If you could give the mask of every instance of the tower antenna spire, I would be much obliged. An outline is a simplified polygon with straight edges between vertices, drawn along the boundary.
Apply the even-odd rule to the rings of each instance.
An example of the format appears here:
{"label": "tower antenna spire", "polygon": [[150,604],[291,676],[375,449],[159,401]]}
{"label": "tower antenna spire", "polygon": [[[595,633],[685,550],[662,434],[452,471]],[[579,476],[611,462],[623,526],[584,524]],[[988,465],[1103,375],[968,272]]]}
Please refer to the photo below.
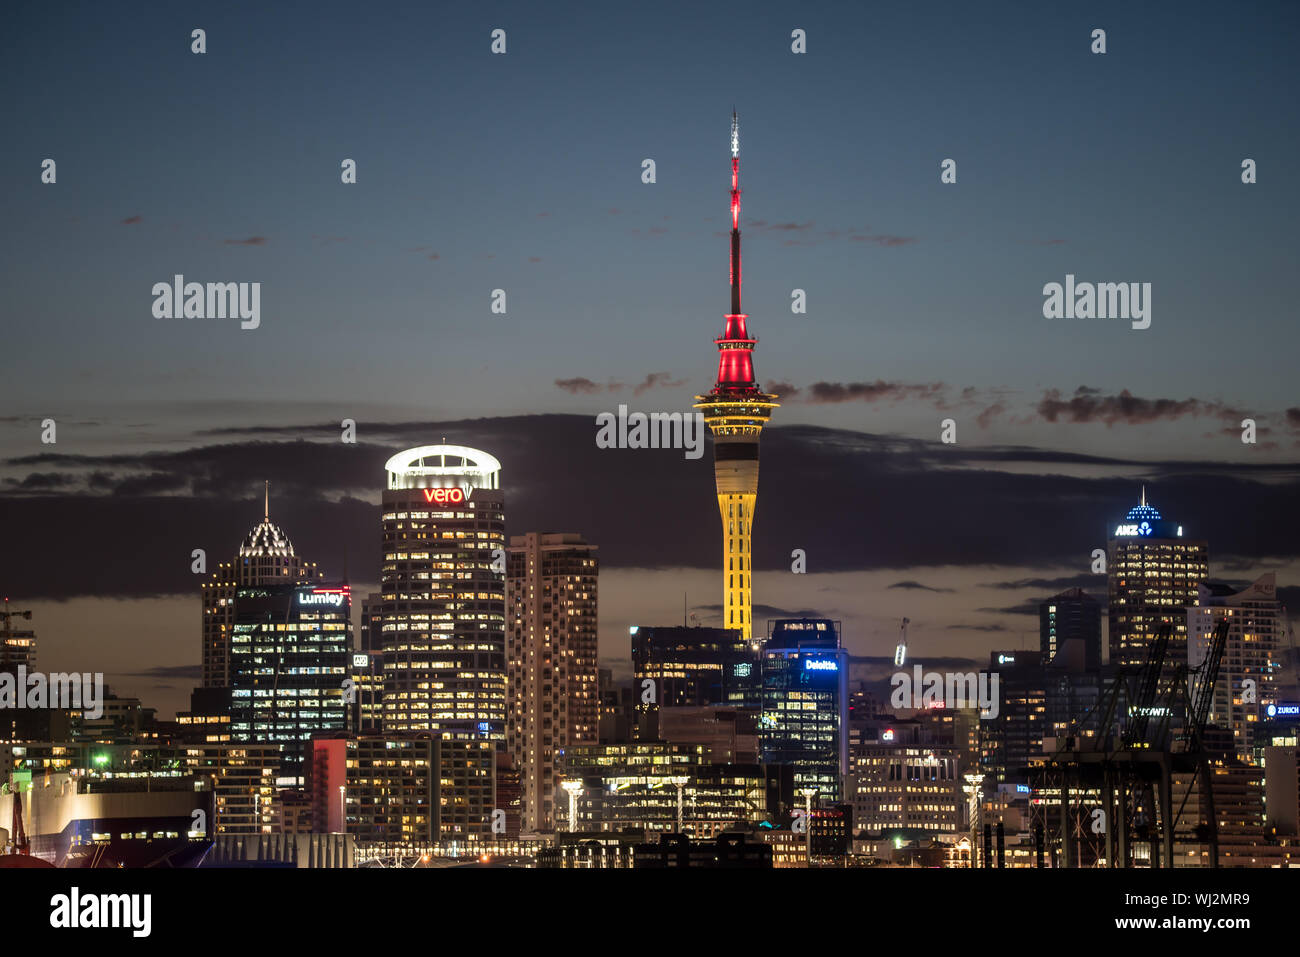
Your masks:
{"label": "tower antenna spire", "polygon": [[754,378],[752,354],[756,341],[747,331],[741,304],[741,264],[739,218],[740,213],[738,112],[733,108],[731,131],[731,173],[730,312],[726,315],[723,334],[713,341],[718,349],[718,375],[713,389],[705,395],[697,395],[695,408],[701,409],[714,438],[714,467],[716,491],[723,532],[723,627],[739,632],[744,641],[753,643],[752,600],[752,523],[757,500],[760,433],[778,404],[776,395],[762,392]]}
{"label": "tower antenna spire", "polygon": [[264,520],[269,522],[269,480],[264,480]]}
{"label": "tower antenna spire", "polygon": [[1141,505],[1145,507],[1146,505],[1145,489],[1145,485],[1143,483],[1141,494]]}

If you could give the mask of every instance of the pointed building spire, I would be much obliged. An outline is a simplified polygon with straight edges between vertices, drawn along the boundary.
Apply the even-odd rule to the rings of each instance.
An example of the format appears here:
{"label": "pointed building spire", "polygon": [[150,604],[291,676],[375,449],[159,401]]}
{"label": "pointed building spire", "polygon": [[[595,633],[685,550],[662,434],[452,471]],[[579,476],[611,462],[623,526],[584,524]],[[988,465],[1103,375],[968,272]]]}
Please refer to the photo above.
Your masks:
{"label": "pointed building spire", "polygon": [[[740,204],[740,190],[738,186],[739,146],[738,115],[733,110],[733,117],[731,138],[732,160],[732,169],[730,203],[733,226],[731,237],[730,272],[731,290],[731,305],[729,317],[741,316],[741,257],[739,224]],[[739,327],[739,335],[734,337],[730,323],[726,338],[746,338],[742,321]]]}
{"label": "pointed building spire", "polygon": [[269,480],[264,480],[264,521],[269,522]]}
{"label": "pointed building spire", "polygon": [[1145,490],[1145,486],[1143,483],[1141,494],[1141,505],[1145,507],[1147,503],[1146,504]]}

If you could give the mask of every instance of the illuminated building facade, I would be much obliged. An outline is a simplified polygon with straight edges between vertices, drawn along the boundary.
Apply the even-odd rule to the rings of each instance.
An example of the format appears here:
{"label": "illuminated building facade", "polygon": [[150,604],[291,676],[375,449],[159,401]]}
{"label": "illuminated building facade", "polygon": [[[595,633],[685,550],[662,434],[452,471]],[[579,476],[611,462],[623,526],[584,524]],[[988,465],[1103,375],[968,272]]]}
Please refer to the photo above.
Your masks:
{"label": "illuminated building facade", "polygon": [[680,825],[696,839],[707,839],[737,827],[750,828],[775,815],[776,808],[768,808],[769,793],[779,793],[779,772],[769,781],[770,775],[758,764],[711,764],[706,746],[648,743],[582,746],[566,751],[564,777],[580,784],[576,800],[576,829],[568,826],[568,801],[561,802],[558,814],[568,831],[618,831],[641,828],[649,832],[675,832]]}
{"label": "illuminated building facade", "polygon": [[36,653],[36,637],[33,630],[14,628],[14,618],[31,619],[31,611],[10,611],[7,598],[0,616],[0,672],[16,673],[19,666],[24,666],[29,670],[34,669]]}
{"label": "illuminated building facade", "polygon": [[676,626],[633,626],[629,629],[634,679],[635,711],[638,736],[652,738],[658,736],[659,708],[725,705],[757,708],[760,700],[760,664],[750,642],[734,629]]}
{"label": "illuminated building facade", "polygon": [[1277,677],[1282,668],[1281,654],[1284,624],[1282,605],[1278,599],[1274,573],[1267,573],[1240,591],[1218,584],[1204,583],[1199,587],[1197,603],[1187,609],[1188,668],[1198,667],[1206,658],[1216,626],[1225,618],[1229,621],[1228,634],[1211,704],[1209,722],[1231,730],[1234,754],[1245,762],[1253,762],[1257,744],[1256,731],[1269,706],[1277,703]]}
{"label": "illuminated building facade", "polygon": [[905,744],[893,739],[855,745],[851,758],[851,767],[856,787],[853,803],[854,828],[876,834],[890,830],[915,830],[941,833],[957,833],[963,829],[966,798],[963,792],[963,754],[952,747]]}
{"label": "illuminated building facade", "polygon": [[179,750],[178,760],[189,773],[210,781],[214,795],[216,821],[208,822],[213,834],[222,835],[271,833],[275,830],[279,816],[276,781],[282,762],[281,750],[276,744],[190,744]]}
{"label": "illuminated building facade", "polygon": [[370,609],[380,620],[385,677],[384,732],[439,731],[454,737],[505,741],[507,687],[505,653],[505,558],[504,497],[500,485],[500,463],[488,453],[461,446],[439,445],[415,448],[396,454],[386,463],[387,485],[382,496],[383,550],[380,604]]}
{"label": "illuminated building facade", "polygon": [[306,583],[323,579],[323,574],[314,563],[307,562],[298,556],[283,530],[269,521],[269,483],[266,483],[263,520],[248,533],[232,561],[220,563],[207,582],[202,585],[202,687],[207,688],[230,687],[230,637],[233,630],[235,593],[241,587],[281,584]]}
{"label": "illuminated building facade", "polygon": [[274,744],[282,748],[282,768],[277,784],[293,787],[302,785],[310,737],[318,733],[344,730],[347,725],[346,679],[350,676],[352,636],[350,591],[347,585],[274,585],[242,587],[236,591],[234,623],[231,639],[231,742]]}
{"label": "illuminated building facade", "polygon": [[841,647],[839,622],[823,619],[783,619],[771,623],[771,631],[762,652],[760,742],[763,763],[792,766],[796,793],[816,789],[815,803],[838,804],[843,800],[844,780],[848,767],[847,688],[848,653]]}
{"label": "illuminated building facade", "polygon": [[316,740],[311,783],[315,827],[337,831],[341,815],[346,815],[343,827],[360,844],[399,844],[426,846],[445,840],[490,834],[495,803],[496,747],[489,739],[444,740],[435,733],[422,732],[398,735],[379,735]]}
{"label": "illuminated building facade", "polygon": [[1148,646],[1164,623],[1172,626],[1166,658],[1170,663],[1185,660],[1187,649],[1187,622],[1185,609],[1197,601],[1199,584],[1208,578],[1208,543],[1187,539],[1182,525],[1164,519],[1159,511],[1147,504],[1144,489],[1140,504],[1132,508],[1123,520],[1108,528],[1109,626],[1110,664],[1138,668],[1146,661]]}
{"label": "illuminated building facade", "polygon": [[714,388],[706,395],[696,396],[695,408],[700,409],[714,437],[715,481],[723,533],[723,628],[738,630],[746,641],[752,640],[752,528],[758,490],[760,434],[778,404],[776,395],[763,393],[754,378],[752,353],[757,341],[746,330],[746,315],[741,312],[740,191],[738,184],[739,154],[738,120],[733,113],[731,144],[732,170],[730,207],[732,223],[730,261],[731,308],[727,315],[723,335],[715,340],[719,353],[718,375]]}
{"label": "illuminated building facade", "polygon": [[511,537],[507,560],[507,646],[508,706],[507,747],[522,778],[522,828],[526,834],[553,829],[558,787],[557,753],[571,746],[598,742],[597,580],[598,564],[594,547],[575,534],[530,534]]}

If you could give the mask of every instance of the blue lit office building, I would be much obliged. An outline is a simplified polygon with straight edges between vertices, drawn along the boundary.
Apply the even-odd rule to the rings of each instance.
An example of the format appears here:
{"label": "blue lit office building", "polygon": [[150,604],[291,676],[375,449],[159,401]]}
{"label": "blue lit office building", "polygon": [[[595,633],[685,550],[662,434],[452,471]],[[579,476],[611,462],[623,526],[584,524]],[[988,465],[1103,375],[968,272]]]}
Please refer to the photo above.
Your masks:
{"label": "blue lit office building", "polygon": [[825,619],[780,619],[769,623],[769,634],[762,653],[761,695],[762,707],[758,729],[763,763],[792,766],[797,801],[802,803],[801,792],[816,788],[814,804],[828,805],[842,802],[847,765],[847,652],[840,646],[840,623]]}
{"label": "blue lit office building", "polygon": [[305,779],[305,756],[310,750],[313,733],[345,730],[347,722],[346,682],[351,666],[350,590],[347,585],[282,585],[241,586],[235,594],[234,622],[230,646],[231,678],[231,741],[279,745],[282,757],[277,786],[301,786]]}
{"label": "blue lit office building", "polygon": [[1169,520],[1147,501],[1144,487],[1140,503],[1108,528],[1109,630],[1109,664],[1127,667],[1140,667],[1145,663],[1150,643],[1165,624],[1172,627],[1165,659],[1172,662],[1187,660],[1187,608],[1198,603],[1198,586],[1208,578],[1208,543],[1192,539],[1178,522]]}

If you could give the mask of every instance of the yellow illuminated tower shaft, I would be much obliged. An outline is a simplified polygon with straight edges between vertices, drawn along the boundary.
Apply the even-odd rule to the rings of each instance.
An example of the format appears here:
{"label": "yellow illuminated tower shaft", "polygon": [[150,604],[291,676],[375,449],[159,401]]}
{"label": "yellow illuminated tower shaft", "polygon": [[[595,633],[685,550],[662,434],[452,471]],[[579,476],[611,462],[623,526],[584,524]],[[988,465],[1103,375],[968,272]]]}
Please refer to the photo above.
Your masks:
{"label": "yellow illuminated tower shaft", "polygon": [[719,351],[718,377],[714,388],[706,395],[696,396],[695,408],[701,409],[714,437],[715,479],[723,533],[723,627],[742,631],[744,639],[753,641],[752,602],[752,529],[757,499],[759,468],[759,441],[763,427],[778,404],[776,395],[763,393],[753,378],[752,352],[758,340],[748,337],[745,314],[741,313],[740,190],[738,185],[739,151],[738,119],[734,112],[731,136],[732,163],[731,214],[733,222],[730,257],[731,306],[722,336],[714,341]]}

